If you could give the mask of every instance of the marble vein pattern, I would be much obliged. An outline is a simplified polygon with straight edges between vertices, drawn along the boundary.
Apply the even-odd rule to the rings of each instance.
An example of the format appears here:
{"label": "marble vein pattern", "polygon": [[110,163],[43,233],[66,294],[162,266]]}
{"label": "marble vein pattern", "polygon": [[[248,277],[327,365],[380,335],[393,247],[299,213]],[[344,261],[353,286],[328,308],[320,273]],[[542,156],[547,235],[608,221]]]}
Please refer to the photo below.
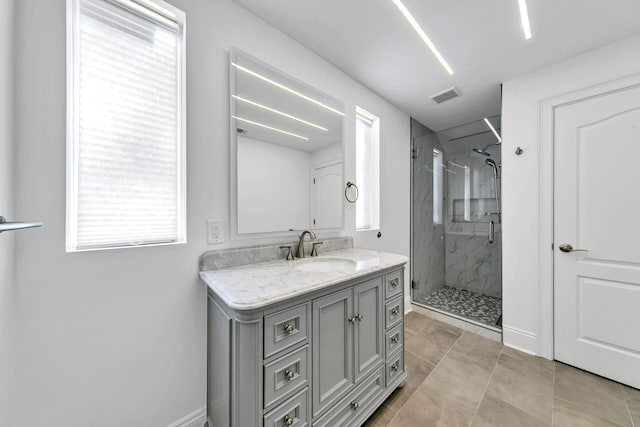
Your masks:
{"label": "marble vein pattern", "polygon": [[[213,250],[203,253],[200,258],[199,265],[199,271],[205,271],[233,267],[243,265],[280,260],[286,258],[286,250],[279,248],[282,246],[291,246],[294,254],[297,253],[298,245],[297,237],[293,242],[287,241],[280,243]],[[317,251],[321,253],[353,247],[353,239],[350,235],[345,237],[325,238],[318,238],[314,240],[305,239],[305,253],[310,254],[312,247],[312,243],[323,242]]]}
{"label": "marble vein pattern", "polygon": [[433,181],[434,173],[442,175],[443,181],[443,188],[447,188],[448,174],[443,170],[433,172],[433,149],[444,151],[435,133],[417,123],[412,123],[412,129],[420,130],[413,141],[413,147],[416,151],[413,160],[413,193],[412,197],[413,209],[413,249],[412,260],[413,280],[417,283],[413,291],[414,299],[420,299],[438,289],[445,281],[445,224],[434,224],[434,202]]}
{"label": "marble vein pattern", "polygon": [[[254,310],[348,280],[360,277],[373,272],[404,265],[409,259],[402,255],[352,248],[323,253],[313,258],[297,259],[293,261],[280,260],[200,272],[200,276],[210,289],[229,307],[236,310]],[[305,271],[305,265],[322,262],[338,261],[340,268],[329,271]]]}

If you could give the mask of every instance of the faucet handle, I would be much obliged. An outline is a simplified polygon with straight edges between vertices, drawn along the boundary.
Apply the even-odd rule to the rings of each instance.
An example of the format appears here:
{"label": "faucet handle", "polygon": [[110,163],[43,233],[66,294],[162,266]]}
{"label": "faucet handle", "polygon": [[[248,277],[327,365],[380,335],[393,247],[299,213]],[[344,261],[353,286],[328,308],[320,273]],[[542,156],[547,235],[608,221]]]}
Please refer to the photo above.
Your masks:
{"label": "faucet handle", "polygon": [[323,242],[314,242],[312,245],[312,250],[310,256],[318,256],[317,247],[319,245],[323,244]]}
{"label": "faucet handle", "polygon": [[286,259],[289,260],[294,260],[294,258],[291,245],[287,245],[285,246],[280,246],[280,249],[285,249],[289,250],[287,252]]}

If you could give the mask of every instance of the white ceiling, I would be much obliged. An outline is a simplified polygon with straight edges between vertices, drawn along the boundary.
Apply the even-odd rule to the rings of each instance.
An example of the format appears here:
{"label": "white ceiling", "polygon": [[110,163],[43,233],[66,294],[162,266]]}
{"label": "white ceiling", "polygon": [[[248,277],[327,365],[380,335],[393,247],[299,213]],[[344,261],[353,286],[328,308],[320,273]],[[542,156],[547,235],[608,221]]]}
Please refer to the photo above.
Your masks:
{"label": "white ceiling", "polygon": [[[300,42],[435,131],[444,129],[500,113],[500,83],[504,81],[640,32],[640,0],[527,0],[533,36],[530,40],[524,40],[517,0],[402,0],[456,73],[452,76],[448,75],[390,0],[234,0]],[[456,85],[463,95],[440,105],[434,103],[429,96]]]}

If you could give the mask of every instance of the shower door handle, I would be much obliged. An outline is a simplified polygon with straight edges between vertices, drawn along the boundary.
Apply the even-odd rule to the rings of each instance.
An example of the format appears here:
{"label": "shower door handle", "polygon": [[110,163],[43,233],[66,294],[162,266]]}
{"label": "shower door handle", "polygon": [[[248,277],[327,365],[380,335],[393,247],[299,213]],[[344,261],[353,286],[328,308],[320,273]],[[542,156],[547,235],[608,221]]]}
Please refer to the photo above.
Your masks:
{"label": "shower door handle", "polygon": [[488,222],[489,225],[488,238],[489,243],[493,243],[494,241],[494,222],[493,220]]}

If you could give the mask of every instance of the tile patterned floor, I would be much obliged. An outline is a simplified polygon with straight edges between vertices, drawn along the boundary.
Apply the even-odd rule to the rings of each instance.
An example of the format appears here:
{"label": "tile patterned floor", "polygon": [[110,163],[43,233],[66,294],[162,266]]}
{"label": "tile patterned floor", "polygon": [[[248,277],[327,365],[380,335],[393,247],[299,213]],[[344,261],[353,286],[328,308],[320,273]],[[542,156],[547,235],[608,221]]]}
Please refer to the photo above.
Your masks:
{"label": "tile patterned floor", "polygon": [[477,321],[492,326],[498,325],[501,315],[502,302],[501,298],[492,297],[445,285],[444,287],[432,293],[419,301],[419,303],[431,307],[450,313]]}
{"label": "tile patterned floor", "polygon": [[499,343],[424,316],[412,311],[405,318],[405,361],[408,377],[404,388],[396,390],[366,423],[365,427],[492,426],[518,427],[523,426],[617,426],[640,427],[640,391],[560,363],[532,356],[503,346]]}

